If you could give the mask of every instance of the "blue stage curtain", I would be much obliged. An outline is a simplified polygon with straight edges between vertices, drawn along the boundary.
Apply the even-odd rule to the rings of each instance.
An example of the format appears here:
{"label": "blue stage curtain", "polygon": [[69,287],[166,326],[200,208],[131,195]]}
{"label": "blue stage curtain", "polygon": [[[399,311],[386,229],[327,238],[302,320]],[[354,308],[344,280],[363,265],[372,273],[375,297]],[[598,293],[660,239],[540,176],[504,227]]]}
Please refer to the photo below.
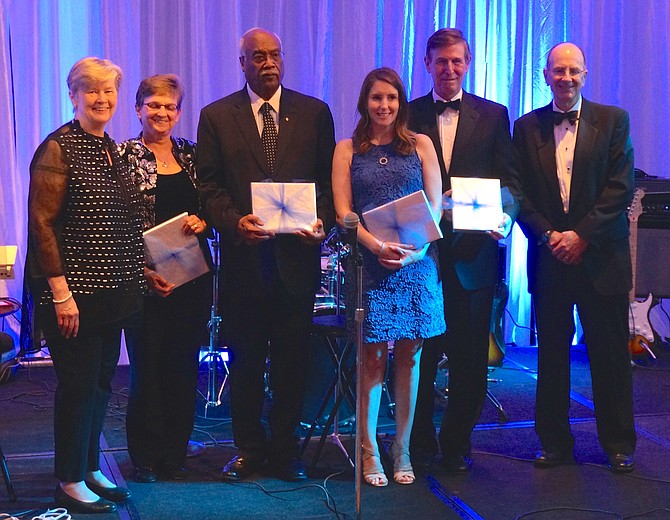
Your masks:
{"label": "blue stage curtain", "polygon": [[[68,70],[77,59],[91,54],[109,58],[125,70],[117,113],[108,129],[111,136],[121,141],[140,131],[133,108],[135,91],[141,78],[158,73],[173,72],[181,75],[187,89],[182,118],[174,133],[194,140],[201,107],[244,86],[238,59],[239,35],[255,25],[277,32],[283,40],[286,69],[284,85],[326,100],[334,113],[338,140],[349,136],[355,123],[355,106],[360,84],[368,71],[383,64],[399,71],[413,99],[428,92],[432,86],[423,62],[426,40],[438,27],[459,27],[469,40],[474,58],[464,85],[466,90],[507,105],[512,120],[551,100],[541,72],[551,45],[570,39],[585,49],[589,74],[584,92],[588,99],[629,109],[638,167],[651,174],[668,177],[666,166],[670,161],[667,86],[670,82],[668,28],[670,24],[670,4],[665,0],[638,2],[590,0],[273,0],[0,0],[0,152],[4,163],[0,171],[0,244],[19,244],[16,280],[0,281],[0,294],[21,298],[29,160],[38,144],[48,133],[73,116],[65,82]],[[526,291],[525,240],[517,228],[508,242],[510,300],[508,310],[521,327],[512,326],[508,319],[507,340],[522,344],[528,343],[529,298]]]}

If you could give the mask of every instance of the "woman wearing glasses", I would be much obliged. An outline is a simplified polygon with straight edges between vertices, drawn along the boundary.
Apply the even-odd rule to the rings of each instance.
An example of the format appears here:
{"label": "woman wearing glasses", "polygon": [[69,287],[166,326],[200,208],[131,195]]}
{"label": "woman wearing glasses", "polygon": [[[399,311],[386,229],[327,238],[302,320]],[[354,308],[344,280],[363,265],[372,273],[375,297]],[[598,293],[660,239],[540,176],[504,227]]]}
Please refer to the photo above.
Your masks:
{"label": "woman wearing glasses", "polygon": [[[131,365],[131,382],[126,423],[129,454],[136,468],[136,481],[145,483],[154,482],[158,477],[177,480],[186,478],[185,462],[188,443],[194,423],[199,347],[205,343],[210,305],[210,276],[203,276],[179,287],[145,265],[145,276],[149,290],[145,296],[145,308],[142,326],[125,330]],[[184,212],[189,213],[183,220],[182,227],[184,234],[197,236],[206,259],[211,260],[207,243],[207,225],[202,216],[196,185],[195,159],[196,149],[194,142],[171,136],[172,130],[179,120],[184,92],[180,79],[175,74],[162,74],[143,79],[137,91],[135,109],[142,128],[140,135],[121,144],[118,151],[130,166],[131,174],[142,195],[143,229],[148,229]]]}

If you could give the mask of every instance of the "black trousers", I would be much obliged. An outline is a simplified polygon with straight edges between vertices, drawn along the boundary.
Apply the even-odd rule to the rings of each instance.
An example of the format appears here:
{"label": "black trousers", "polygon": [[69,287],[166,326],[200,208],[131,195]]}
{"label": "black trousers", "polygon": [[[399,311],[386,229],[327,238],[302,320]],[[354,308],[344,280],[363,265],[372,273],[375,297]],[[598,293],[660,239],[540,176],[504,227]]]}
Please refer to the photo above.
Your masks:
{"label": "black trousers", "polygon": [[52,311],[41,317],[42,323],[58,381],[55,397],[54,420],[55,452],[55,476],[63,482],[74,482],[83,481],[87,472],[99,470],[99,441],[111,393],[111,383],[119,358],[121,330],[121,325],[105,325],[89,328],[82,328],[76,338],[65,339],[57,329],[55,315]]}
{"label": "black trousers", "polygon": [[488,366],[489,333],[494,291],[493,286],[477,290],[468,290],[463,287],[452,264],[441,261],[445,315],[447,330],[445,334],[425,341],[420,362],[420,377],[417,404],[411,438],[411,452],[437,453],[438,444],[435,438],[435,429],[432,419],[434,411],[434,384],[438,363],[443,352],[447,354],[449,371],[447,407],[442,420],[439,437],[439,446],[444,456],[469,455],[471,434],[480,416],[486,397]]}
{"label": "black trousers", "polygon": [[628,345],[628,294],[602,295],[594,289],[582,266],[567,266],[554,259],[548,251],[541,251],[538,266],[538,286],[534,293],[538,338],[538,375],[536,405],[536,431],[544,449],[572,452],[574,445],[569,423],[570,391],[570,349],[575,330],[573,309],[576,304],[584,333],[590,364],[597,429],[600,443],[606,452],[633,454],[637,442],[634,426],[632,394],[632,375]]}
{"label": "black trousers", "polygon": [[[223,294],[222,306],[226,311],[223,316],[228,344],[232,352],[230,370],[231,412],[232,416],[234,440],[242,455],[263,459],[269,456],[279,462],[298,454],[298,429],[303,406],[305,382],[309,351],[311,323],[313,314],[314,294],[291,294],[278,279],[260,291],[239,291],[235,294]],[[269,382],[272,398],[272,407],[269,412],[269,440],[262,420],[265,392],[266,361],[269,357]]]}
{"label": "black trousers", "polygon": [[192,283],[179,288],[167,298],[152,295],[144,298],[144,316],[140,327],[124,329],[130,361],[130,390],[127,409],[126,430],[129,454],[135,466],[176,468],[184,465],[188,443],[194,424],[198,375],[198,357],[200,349],[207,340],[207,325],[210,309],[211,276],[204,276]]}

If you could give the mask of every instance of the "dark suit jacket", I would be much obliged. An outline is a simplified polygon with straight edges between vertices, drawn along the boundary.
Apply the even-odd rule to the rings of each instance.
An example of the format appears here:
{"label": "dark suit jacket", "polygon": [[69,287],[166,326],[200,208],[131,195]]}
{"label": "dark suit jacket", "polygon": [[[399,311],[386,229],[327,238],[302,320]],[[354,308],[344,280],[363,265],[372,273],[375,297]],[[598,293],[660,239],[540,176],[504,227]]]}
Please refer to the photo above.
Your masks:
{"label": "dark suit jacket", "polygon": [[620,108],[592,103],[583,98],[574,157],[569,211],[566,215],[563,210],[556,170],[554,128],[551,103],[522,117],[515,122],[513,143],[519,161],[524,194],[518,221],[529,240],[528,255],[529,288],[532,293],[536,285],[536,263],[539,246],[538,237],[547,230],[554,229],[559,231],[572,230],[590,243],[583,257],[584,266],[596,289],[603,294],[618,294],[628,292],[632,285],[632,278],[626,209],[631,200],[634,183],[633,149],[629,134],[629,114]]}
{"label": "dark suit jacket", "polygon": [[327,231],[334,222],[331,181],[332,158],[335,144],[333,119],[328,106],[322,101],[282,87],[280,104],[278,146],[275,173],[271,176],[261,144],[261,140],[246,88],[202,108],[198,129],[198,155],[197,170],[201,185],[200,193],[211,223],[221,232],[221,246],[224,288],[236,290],[260,290],[278,275],[287,289],[294,294],[316,293],[320,278],[319,245],[308,246],[292,235],[277,235],[275,239],[256,246],[247,246],[235,231],[239,219],[252,212],[250,182],[271,179],[276,182],[313,181],[317,184],[317,212]]}
{"label": "dark suit jacket", "polygon": [[[507,187],[514,199],[504,205],[504,210],[512,219],[516,218],[519,208],[518,201],[521,196],[517,171],[511,145],[509,116],[505,107],[496,103],[464,92],[461,105],[450,170],[446,171],[442,154],[432,93],[412,101],[410,105],[410,128],[431,138],[438,156],[443,182],[443,192],[450,188],[449,176],[466,177],[499,178],[502,186]],[[498,278],[497,255],[497,242],[486,235],[478,233],[454,233],[450,221],[443,218],[441,224],[445,239],[439,242],[441,259],[444,253],[453,261],[461,283],[467,290],[474,290],[495,284]]]}

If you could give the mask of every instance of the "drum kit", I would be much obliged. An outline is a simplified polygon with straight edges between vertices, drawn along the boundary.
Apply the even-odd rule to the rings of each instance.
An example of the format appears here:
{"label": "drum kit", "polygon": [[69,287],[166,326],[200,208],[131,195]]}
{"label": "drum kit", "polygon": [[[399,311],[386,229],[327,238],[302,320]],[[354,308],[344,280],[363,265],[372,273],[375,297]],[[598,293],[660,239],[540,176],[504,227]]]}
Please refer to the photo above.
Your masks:
{"label": "drum kit", "polygon": [[[220,329],[222,325],[222,321],[217,304],[218,300],[220,272],[220,237],[217,231],[211,245],[214,266],[213,273],[211,317],[208,325],[210,340],[208,346],[201,348],[200,364],[207,366],[207,385],[206,392],[199,391],[205,402],[205,416],[221,405],[222,399],[229,376],[229,370],[230,354],[226,346],[221,346],[220,337]],[[334,226],[322,244],[321,251],[321,286],[319,292],[315,295],[314,316],[331,315],[344,316],[344,297],[343,288],[345,275],[343,261],[350,252],[349,246],[343,242],[344,233],[338,226]]]}
{"label": "drum kit", "polygon": [[345,277],[343,262],[350,253],[349,245],[343,243],[341,228],[334,226],[331,230],[322,244],[321,251],[321,286],[319,291],[315,296],[314,315],[331,314],[342,314],[344,309],[344,296],[343,292]]}
{"label": "drum kit", "polygon": [[[341,326],[345,326],[345,300],[344,289],[346,276],[344,265],[345,261],[351,254],[350,245],[346,243],[346,230],[336,225],[331,230],[322,244],[321,269],[321,286],[319,291],[316,295],[314,307],[315,325],[334,322],[325,322],[318,316],[331,315],[343,316],[336,322]],[[387,416],[391,418],[395,418],[395,406],[394,397],[390,389],[391,385],[392,370],[388,370],[388,376],[384,380],[382,390],[388,402]],[[393,342],[389,346],[389,364],[393,364]]]}

